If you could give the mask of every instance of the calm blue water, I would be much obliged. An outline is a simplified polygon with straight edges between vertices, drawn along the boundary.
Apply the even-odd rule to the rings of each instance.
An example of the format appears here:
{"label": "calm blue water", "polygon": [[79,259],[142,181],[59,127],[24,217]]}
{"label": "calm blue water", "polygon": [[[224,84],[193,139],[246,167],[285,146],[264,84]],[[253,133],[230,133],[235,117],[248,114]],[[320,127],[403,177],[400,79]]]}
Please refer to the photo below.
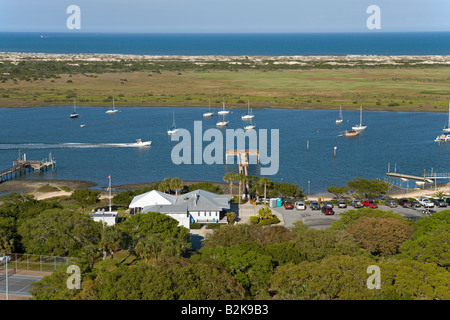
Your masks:
{"label": "calm blue water", "polygon": [[351,54],[374,55],[450,55],[450,32],[396,33],[329,33],[307,34],[98,34],[65,32],[44,34],[36,33],[0,33],[0,52],[51,53],[92,53],[164,55],[266,55],[270,56],[287,55],[346,55]]}
{"label": "calm blue water", "polygon": [[[73,110],[72,106],[25,108],[0,108],[0,117],[3,121],[0,127],[0,168],[10,167],[19,154],[26,153],[28,160],[47,159],[50,151],[57,162],[58,169],[56,173],[28,174],[25,179],[62,179],[91,181],[98,184],[98,188],[108,186],[107,176],[111,175],[113,185],[129,184],[159,181],[167,177],[179,177],[183,180],[199,180],[220,182],[227,171],[237,171],[237,165],[174,165],[171,160],[171,150],[179,142],[172,142],[166,132],[171,125],[174,111],[177,127],[188,129],[193,136],[194,120],[202,121],[203,129],[216,128],[217,115],[207,121],[201,116],[208,108],[133,107],[120,108],[121,112],[113,115],[105,114],[106,108],[80,106],[76,109],[80,114],[79,119],[70,119],[69,115]],[[424,171],[447,172],[450,159],[450,144],[437,144],[434,139],[442,130],[448,118],[447,113],[387,112],[363,112],[363,121],[368,127],[359,137],[351,138],[337,137],[340,133],[359,122],[359,111],[343,111],[344,123],[336,126],[335,120],[338,116],[338,110],[312,110],[254,109],[256,128],[279,129],[280,157],[279,172],[274,176],[268,176],[274,181],[295,183],[307,191],[309,180],[311,193],[323,192],[327,186],[342,185],[355,177],[384,179],[389,162],[392,172],[397,164],[397,172],[422,176]],[[242,128],[245,123],[240,118],[247,109],[233,109],[229,116],[229,129]],[[152,141],[151,148],[135,148],[125,145],[133,142],[138,138]],[[250,166],[250,174],[259,175],[259,166]],[[338,146],[336,158],[333,153],[334,146]],[[210,143],[204,141],[203,148]],[[87,124],[82,129],[79,124]]]}

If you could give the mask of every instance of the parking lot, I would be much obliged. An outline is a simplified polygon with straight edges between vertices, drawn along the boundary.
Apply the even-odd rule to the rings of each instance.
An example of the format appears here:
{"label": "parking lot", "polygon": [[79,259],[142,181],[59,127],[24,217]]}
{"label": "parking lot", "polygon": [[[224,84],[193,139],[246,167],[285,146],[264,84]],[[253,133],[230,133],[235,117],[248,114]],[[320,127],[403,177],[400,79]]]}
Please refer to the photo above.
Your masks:
{"label": "parking lot", "polygon": [[[342,212],[356,209],[351,206],[347,206],[347,208],[339,208],[335,205],[333,209],[336,213],[333,215],[326,215],[319,210],[313,210],[308,207],[304,210],[290,209],[288,210],[283,207],[270,208],[274,211],[282,215],[284,220],[285,226],[290,229],[295,221],[301,220],[308,227],[318,229],[322,229],[330,227],[333,222],[339,219]],[[385,211],[391,211],[400,215],[406,218],[415,219],[428,216],[422,213],[423,208],[406,208],[398,206],[394,208],[391,208],[384,205],[379,205],[378,208]],[[443,207],[439,208],[435,206],[432,210],[438,212],[450,209],[449,207]]]}

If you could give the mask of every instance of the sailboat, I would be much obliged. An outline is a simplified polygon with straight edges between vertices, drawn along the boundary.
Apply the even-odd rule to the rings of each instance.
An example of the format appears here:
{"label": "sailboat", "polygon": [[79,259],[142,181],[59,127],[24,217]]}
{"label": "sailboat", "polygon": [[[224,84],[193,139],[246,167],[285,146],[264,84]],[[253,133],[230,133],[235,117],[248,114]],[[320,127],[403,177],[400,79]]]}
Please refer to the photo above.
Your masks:
{"label": "sailboat", "polygon": [[71,113],[70,118],[77,118],[79,115],[76,111],[75,99],[74,102],[74,111]]}
{"label": "sailboat", "polygon": [[444,127],[443,131],[446,132],[450,132],[450,102],[449,105],[449,114],[448,125],[445,127]]}
{"label": "sailboat", "polygon": [[341,124],[343,122],[342,109],[340,105],[340,107],[339,117],[336,121],[336,124]]}
{"label": "sailboat", "polygon": [[250,119],[250,123],[244,126],[244,130],[252,130],[256,128],[256,126]]}
{"label": "sailboat", "polygon": [[209,102],[209,111],[204,113],[203,112],[203,117],[209,117],[213,116],[213,114],[215,113],[211,112],[210,105],[210,100]]}
{"label": "sailboat", "polygon": [[114,101],[114,97],[113,99],[113,107],[107,110],[106,113],[109,114],[117,113],[119,110],[115,109]]}
{"label": "sailboat", "polygon": [[352,129],[356,131],[361,131],[366,129],[367,127],[368,126],[362,125],[362,105],[360,108],[360,124],[358,125],[353,126]]}
{"label": "sailboat", "polygon": [[223,102],[223,110],[219,111],[218,114],[222,115],[229,114],[229,110],[225,110],[225,102]]}
{"label": "sailboat", "polygon": [[223,120],[220,121],[215,124],[219,127],[223,127],[227,126],[229,122],[227,121],[225,121],[225,116],[223,113]]}
{"label": "sailboat", "polygon": [[254,118],[254,116],[251,112],[250,106],[249,105],[249,101],[248,103],[248,114],[242,116],[241,119],[244,120],[250,120]]}
{"label": "sailboat", "polygon": [[176,133],[178,129],[176,127],[174,115],[174,112],[173,115],[173,122],[172,127],[166,132],[170,135],[174,134]]}

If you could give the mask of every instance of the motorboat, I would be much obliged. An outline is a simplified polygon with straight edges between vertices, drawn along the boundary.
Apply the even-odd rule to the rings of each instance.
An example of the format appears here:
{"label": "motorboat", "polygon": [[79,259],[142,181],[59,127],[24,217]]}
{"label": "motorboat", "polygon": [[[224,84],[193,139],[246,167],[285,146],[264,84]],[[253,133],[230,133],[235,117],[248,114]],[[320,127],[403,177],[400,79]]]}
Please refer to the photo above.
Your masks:
{"label": "motorboat", "polygon": [[365,130],[367,127],[366,125],[362,125],[362,105],[360,108],[360,124],[358,125],[353,126],[352,129],[352,130],[359,131]]}
{"label": "motorboat", "polygon": [[137,139],[135,144],[134,145],[138,147],[150,146],[152,142],[153,141],[142,141],[142,139]]}
{"label": "motorboat", "polygon": [[82,128],[86,126],[85,124],[81,124],[80,127],[82,127]]}
{"label": "motorboat", "polygon": [[345,137],[351,137],[358,136],[359,134],[359,132],[355,130],[349,130],[351,131],[346,131],[344,134]]}
{"label": "motorboat", "polygon": [[435,140],[435,142],[445,142],[450,140],[450,134],[442,134],[438,136],[437,136]]}
{"label": "motorboat", "polygon": [[244,130],[248,131],[246,130],[252,130],[256,128],[257,127],[253,124],[249,124],[245,126],[244,125]]}

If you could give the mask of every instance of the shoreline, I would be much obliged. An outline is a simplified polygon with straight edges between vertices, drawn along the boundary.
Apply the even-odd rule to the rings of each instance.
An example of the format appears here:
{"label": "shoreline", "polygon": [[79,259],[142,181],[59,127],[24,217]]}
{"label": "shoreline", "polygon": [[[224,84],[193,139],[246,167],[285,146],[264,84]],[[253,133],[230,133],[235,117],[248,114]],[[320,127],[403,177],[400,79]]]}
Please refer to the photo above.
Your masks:
{"label": "shoreline", "polygon": [[[78,189],[90,189],[97,186],[94,182],[78,180],[54,180],[36,179],[20,180],[11,180],[0,183],[0,194],[4,195],[10,193],[30,194],[35,195],[36,199],[40,200],[56,196],[61,196],[70,195],[71,191]],[[409,189],[408,192],[399,190],[399,191],[390,193],[386,196],[394,198],[416,198],[422,196],[433,197],[435,193],[441,191],[445,197],[449,193],[450,183],[443,183],[436,186],[436,192],[434,188],[424,189]],[[159,182],[149,182],[145,183],[125,184],[112,186],[112,193],[115,194],[128,190],[135,190],[151,186]],[[188,186],[194,184],[206,182],[211,184],[218,185],[224,194],[229,194],[229,183],[225,182],[197,181],[183,181],[184,186]],[[326,192],[326,191],[319,192],[309,195],[305,195],[304,199],[311,200],[318,200],[319,198],[323,201],[329,201],[335,199],[333,195]],[[43,192],[39,192],[38,189],[46,186],[54,187],[61,190]],[[236,196],[238,191],[238,184],[233,184],[233,195]],[[102,193],[107,193],[103,189],[98,190]],[[343,198],[352,198],[350,194]],[[62,190],[64,189],[70,189],[70,191]]]}

